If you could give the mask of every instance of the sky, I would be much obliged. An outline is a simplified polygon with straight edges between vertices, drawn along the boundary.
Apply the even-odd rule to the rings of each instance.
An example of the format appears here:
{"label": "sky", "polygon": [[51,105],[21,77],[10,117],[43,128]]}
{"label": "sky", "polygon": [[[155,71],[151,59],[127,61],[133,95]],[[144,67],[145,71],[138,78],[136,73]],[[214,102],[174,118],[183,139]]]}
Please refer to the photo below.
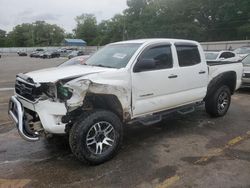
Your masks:
{"label": "sky", "polygon": [[115,14],[120,13],[127,7],[126,0],[0,0],[0,29],[4,30],[8,32],[12,30],[14,26],[24,23],[30,23],[34,22],[38,20],[43,20],[51,24],[56,24],[66,30],[66,32],[72,32],[76,25],[74,18],[79,15],[83,13],[90,13],[95,15],[98,22],[108,19],[112,18]]}

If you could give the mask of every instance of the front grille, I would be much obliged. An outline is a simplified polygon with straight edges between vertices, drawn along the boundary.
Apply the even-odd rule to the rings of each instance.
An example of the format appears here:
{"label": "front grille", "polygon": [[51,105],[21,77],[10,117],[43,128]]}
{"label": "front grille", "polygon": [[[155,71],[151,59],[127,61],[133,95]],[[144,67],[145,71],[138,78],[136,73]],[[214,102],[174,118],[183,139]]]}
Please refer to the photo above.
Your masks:
{"label": "front grille", "polygon": [[27,83],[28,82],[22,81],[20,80],[22,79],[17,79],[15,85],[15,92],[19,95],[31,101],[35,101],[37,97],[36,93],[35,92],[36,88],[35,85]]}
{"label": "front grille", "polygon": [[242,77],[246,78],[250,78],[250,73],[244,73],[244,76]]}

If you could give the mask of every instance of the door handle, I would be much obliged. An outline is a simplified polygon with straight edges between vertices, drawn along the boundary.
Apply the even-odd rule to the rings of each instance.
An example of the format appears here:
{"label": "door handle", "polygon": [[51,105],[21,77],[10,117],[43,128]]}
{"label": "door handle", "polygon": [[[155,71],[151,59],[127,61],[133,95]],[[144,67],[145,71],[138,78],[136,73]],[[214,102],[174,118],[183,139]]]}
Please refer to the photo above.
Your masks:
{"label": "door handle", "polygon": [[175,75],[171,75],[167,77],[170,79],[177,78],[179,76]]}
{"label": "door handle", "polygon": [[202,70],[198,73],[201,74],[205,74],[207,72]]}

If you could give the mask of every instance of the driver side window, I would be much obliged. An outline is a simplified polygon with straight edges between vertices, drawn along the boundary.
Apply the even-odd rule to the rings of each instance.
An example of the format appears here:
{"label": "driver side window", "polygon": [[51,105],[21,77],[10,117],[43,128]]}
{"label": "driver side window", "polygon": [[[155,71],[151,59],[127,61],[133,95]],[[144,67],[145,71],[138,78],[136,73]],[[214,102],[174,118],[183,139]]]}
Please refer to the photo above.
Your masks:
{"label": "driver side window", "polygon": [[154,60],[155,64],[155,67],[151,70],[157,70],[171,68],[173,67],[173,61],[172,57],[171,46],[169,45],[161,45],[163,46],[159,46],[153,47],[149,49],[141,55],[140,59],[149,60]]}

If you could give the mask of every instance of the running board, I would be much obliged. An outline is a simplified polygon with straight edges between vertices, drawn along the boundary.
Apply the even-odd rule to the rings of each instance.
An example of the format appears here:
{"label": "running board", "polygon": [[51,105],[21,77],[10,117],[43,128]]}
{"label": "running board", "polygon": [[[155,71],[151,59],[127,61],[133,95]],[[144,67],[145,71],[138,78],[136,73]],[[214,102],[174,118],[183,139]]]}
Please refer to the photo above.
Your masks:
{"label": "running board", "polygon": [[162,116],[160,115],[148,115],[148,116],[141,118],[138,120],[139,122],[146,126],[158,123],[159,122],[162,120]]}
{"label": "running board", "polygon": [[180,115],[185,115],[191,113],[195,111],[195,107],[191,107],[183,109],[177,111],[177,113],[182,114]]}
{"label": "running board", "polygon": [[180,107],[173,109],[168,110],[157,113],[136,118],[128,123],[128,124],[132,124],[138,122],[146,126],[158,123],[158,122],[162,121],[163,118],[168,115],[176,112],[182,115],[185,115],[194,112],[196,107],[201,105],[204,103],[200,102],[198,103],[196,103]]}

